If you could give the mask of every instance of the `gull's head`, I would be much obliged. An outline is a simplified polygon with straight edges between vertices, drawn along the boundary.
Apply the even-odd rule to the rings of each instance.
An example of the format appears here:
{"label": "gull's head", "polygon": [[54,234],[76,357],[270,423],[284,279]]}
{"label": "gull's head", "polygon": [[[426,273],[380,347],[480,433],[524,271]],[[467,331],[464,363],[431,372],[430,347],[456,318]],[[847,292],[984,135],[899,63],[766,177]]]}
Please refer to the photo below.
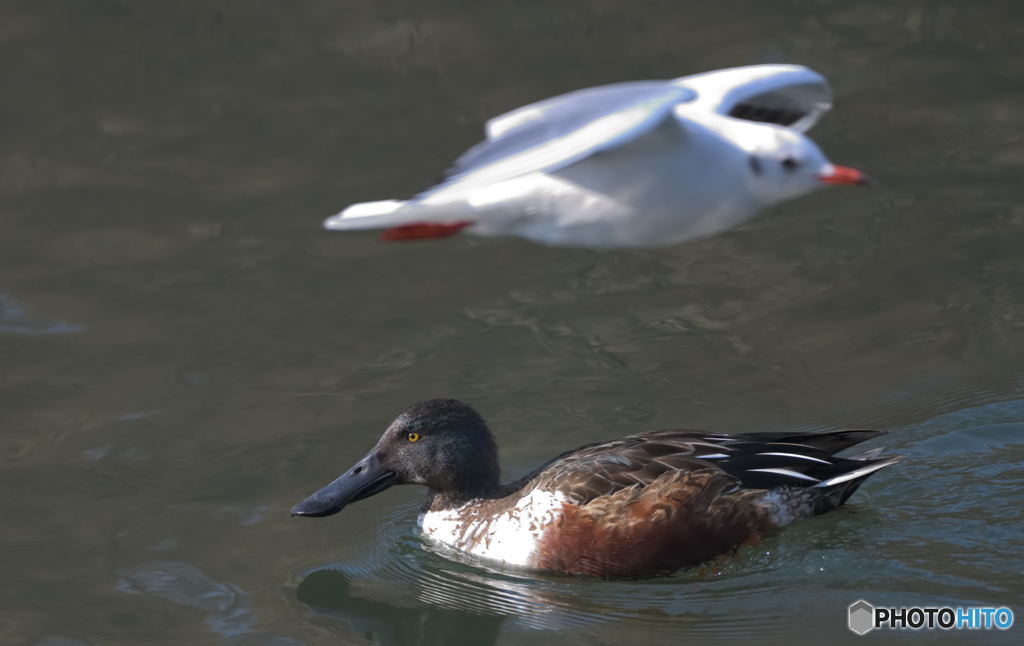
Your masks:
{"label": "gull's head", "polygon": [[759,124],[745,135],[748,168],[751,186],[766,203],[771,204],[798,197],[829,185],[866,185],[870,182],[864,174],[853,168],[832,164],[809,138],[792,129],[764,124]]}

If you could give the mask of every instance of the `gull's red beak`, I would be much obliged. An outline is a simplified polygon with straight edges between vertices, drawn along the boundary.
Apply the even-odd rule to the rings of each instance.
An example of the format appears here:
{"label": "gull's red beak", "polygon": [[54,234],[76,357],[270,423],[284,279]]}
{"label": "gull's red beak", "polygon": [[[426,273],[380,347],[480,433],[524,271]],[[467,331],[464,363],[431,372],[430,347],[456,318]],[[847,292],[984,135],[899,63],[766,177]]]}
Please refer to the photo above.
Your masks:
{"label": "gull's red beak", "polygon": [[819,176],[820,181],[826,184],[839,185],[849,185],[866,186],[872,183],[868,177],[860,171],[854,168],[837,165],[831,165],[830,168]]}

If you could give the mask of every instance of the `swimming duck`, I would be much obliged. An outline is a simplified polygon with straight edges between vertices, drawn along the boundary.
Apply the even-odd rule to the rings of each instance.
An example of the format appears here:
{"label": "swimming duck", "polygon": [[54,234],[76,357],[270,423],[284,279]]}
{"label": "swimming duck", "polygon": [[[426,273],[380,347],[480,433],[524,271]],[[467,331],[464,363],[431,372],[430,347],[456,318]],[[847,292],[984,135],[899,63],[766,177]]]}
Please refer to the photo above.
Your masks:
{"label": "swimming duck", "polygon": [[733,228],[765,208],[831,184],[866,185],[865,175],[854,169],[832,164],[805,134],[831,107],[831,90],[824,76],[800,65],[752,65],[666,80],[623,82],[575,91],[512,110],[486,122],[486,138],[459,157],[440,182],[409,200],[387,200],[353,204],[324,222],[332,230],[384,229],[383,239],[398,240],[451,236],[461,231],[479,236],[517,236],[549,245],[600,247],[647,247],[674,244]]}
{"label": "swimming duck", "polygon": [[417,521],[425,540],[502,566],[610,578],[637,578],[665,574],[700,563],[798,520],[828,511],[844,503],[869,475],[902,459],[898,456],[878,458],[880,448],[853,458],[839,458],[833,454],[883,433],[875,430],[850,430],[810,433],[715,434],[692,430],[663,430],[638,434],[569,450],[512,483],[500,484],[496,443],[483,418],[471,406],[449,398],[416,403],[395,418],[373,449],[346,473],[293,507],[295,516],[328,516],[397,484],[421,484],[429,489]]}

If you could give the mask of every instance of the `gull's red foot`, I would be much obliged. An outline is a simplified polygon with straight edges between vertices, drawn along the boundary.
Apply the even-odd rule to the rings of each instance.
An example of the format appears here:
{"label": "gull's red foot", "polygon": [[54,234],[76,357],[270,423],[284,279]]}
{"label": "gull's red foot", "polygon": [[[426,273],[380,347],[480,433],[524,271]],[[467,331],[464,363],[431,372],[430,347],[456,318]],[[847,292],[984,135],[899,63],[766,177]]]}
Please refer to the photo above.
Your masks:
{"label": "gull's red foot", "polygon": [[427,222],[404,225],[391,228],[382,232],[381,239],[387,241],[395,241],[450,237],[473,223],[472,221],[459,221],[446,223],[433,223]]}

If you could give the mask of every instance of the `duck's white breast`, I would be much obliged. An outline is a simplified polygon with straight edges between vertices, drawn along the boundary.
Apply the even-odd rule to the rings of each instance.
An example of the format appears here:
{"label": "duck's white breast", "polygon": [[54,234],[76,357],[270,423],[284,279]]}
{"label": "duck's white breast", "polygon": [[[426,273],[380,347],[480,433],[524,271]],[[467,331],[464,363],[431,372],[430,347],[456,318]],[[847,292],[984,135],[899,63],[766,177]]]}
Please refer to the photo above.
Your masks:
{"label": "duck's white breast", "polygon": [[519,567],[530,567],[534,553],[545,529],[558,518],[567,499],[561,492],[531,490],[514,505],[497,514],[490,515],[485,512],[488,501],[471,501],[458,508],[420,513],[418,520],[419,529],[426,539],[484,559]]}

